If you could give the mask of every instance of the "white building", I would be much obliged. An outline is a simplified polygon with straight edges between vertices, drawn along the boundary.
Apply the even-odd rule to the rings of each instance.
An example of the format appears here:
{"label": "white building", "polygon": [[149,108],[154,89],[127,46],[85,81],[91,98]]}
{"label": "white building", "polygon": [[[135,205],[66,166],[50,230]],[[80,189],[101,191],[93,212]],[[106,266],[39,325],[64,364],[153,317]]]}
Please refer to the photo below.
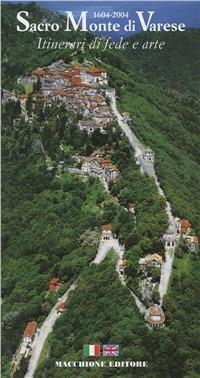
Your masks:
{"label": "white building", "polygon": [[111,240],[113,239],[112,228],[112,224],[105,224],[101,226],[102,235],[101,236],[101,240],[103,241],[108,240],[106,241]]}
{"label": "white building", "polygon": [[163,261],[162,256],[161,256],[157,254],[150,254],[144,257],[145,258],[140,258],[139,263],[141,265],[145,267],[146,266],[158,268],[160,269],[162,265]]}
{"label": "white building", "polygon": [[106,69],[102,68],[92,67],[88,67],[90,68],[81,68],[80,71],[80,77],[83,83],[87,84],[103,86],[104,85],[108,85],[107,73]]}
{"label": "white building", "polygon": [[82,131],[86,131],[88,135],[91,135],[94,131],[98,129],[102,135],[106,133],[104,129],[103,124],[98,124],[93,120],[89,119],[87,120],[80,120],[78,123],[78,128]]}
{"label": "white building", "polygon": [[191,252],[198,252],[199,245],[199,241],[197,236],[190,236],[186,238],[187,242],[188,248]]}
{"label": "white building", "polygon": [[155,158],[155,154],[153,150],[151,149],[147,149],[144,151],[143,158],[143,159],[147,161],[154,162]]}
{"label": "white building", "polygon": [[166,249],[175,248],[176,244],[177,235],[173,229],[174,228],[169,227],[165,234],[164,233],[163,238],[165,245],[165,247]]}
{"label": "white building", "polygon": [[155,304],[151,306],[150,306],[147,311],[145,315],[145,321],[150,327],[155,328],[162,328],[164,327],[165,317],[164,313],[162,309],[159,305]]}

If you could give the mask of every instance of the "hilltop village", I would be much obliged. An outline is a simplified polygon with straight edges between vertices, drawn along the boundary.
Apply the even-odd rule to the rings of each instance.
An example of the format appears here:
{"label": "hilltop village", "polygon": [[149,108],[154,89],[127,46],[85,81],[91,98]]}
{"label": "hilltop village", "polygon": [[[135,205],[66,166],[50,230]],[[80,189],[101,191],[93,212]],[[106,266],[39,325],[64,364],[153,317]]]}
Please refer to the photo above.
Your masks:
{"label": "hilltop village", "polygon": [[[18,79],[18,83],[24,85],[36,83],[39,90],[35,93],[33,93],[33,101],[38,98],[43,98],[46,105],[51,105],[51,101],[56,101],[66,106],[68,110],[71,110],[77,112],[83,116],[83,120],[79,122],[78,127],[82,130],[86,130],[89,135],[96,129],[98,129],[103,133],[103,126],[110,122],[114,119],[107,102],[107,96],[111,93],[115,93],[114,89],[108,89],[108,81],[106,69],[91,66],[85,67],[77,64],[68,66],[61,60],[47,67],[39,68],[33,71],[30,76],[23,76]],[[18,99],[23,107],[28,98],[28,94],[20,94],[16,97],[11,93],[4,92],[4,100],[9,99]]]}
{"label": "hilltop village", "polygon": [[[155,154],[153,150],[142,145],[131,131],[128,124],[130,119],[127,113],[120,114],[117,110],[115,90],[108,87],[107,69],[100,67],[95,67],[90,64],[84,65],[76,64],[66,65],[62,59],[46,67],[40,67],[34,70],[31,74],[20,77],[17,82],[25,87],[32,86],[34,90],[31,95],[33,102],[33,109],[30,116],[27,112],[26,105],[30,95],[26,93],[16,94],[11,91],[3,90],[3,102],[14,101],[19,101],[24,119],[31,123],[34,119],[34,102],[41,98],[46,106],[51,107],[54,102],[59,106],[63,106],[81,116],[76,126],[79,130],[86,132],[89,139],[97,129],[102,136],[107,134],[107,127],[112,127],[112,122],[116,121],[135,149],[139,151],[136,157],[136,161],[139,166],[141,173],[145,173],[151,177],[157,178],[154,170]],[[100,230],[99,245],[96,257],[93,262],[97,264],[103,260],[110,249],[114,249],[118,257],[116,269],[121,283],[129,289],[148,327],[152,329],[165,327],[165,314],[162,307],[162,297],[166,294],[170,276],[173,261],[171,257],[180,241],[184,242],[190,252],[198,252],[199,246],[199,240],[197,236],[192,234],[192,227],[188,219],[173,218],[168,202],[166,209],[169,221],[168,227],[162,239],[165,254],[153,251],[140,259],[138,265],[139,293],[137,293],[145,305],[140,300],[128,287],[127,280],[128,262],[124,259],[125,247],[120,242],[114,233],[112,224],[102,224]],[[77,158],[80,167],[66,167],[65,161],[61,160],[57,167],[57,176],[60,177],[62,173],[67,172],[78,174],[84,177],[91,176],[98,177],[102,182],[106,191],[110,194],[109,183],[116,183],[120,176],[120,171],[117,166],[112,160],[112,150],[101,149]],[[21,358],[30,356],[34,351],[40,338],[40,330],[37,326],[37,321],[28,322],[23,334],[20,346],[13,360],[14,372],[19,367]],[[52,277],[47,286],[47,295],[61,291],[65,284],[59,281],[59,277]],[[67,296],[62,296],[53,310],[54,322],[66,310],[67,302]],[[133,221],[133,226],[137,224],[137,202],[132,198],[125,210],[131,214]],[[44,154],[47,165],[47,171],[52,169],[48,161],[42,142],[38,141],[33,151],[36,154]],[[156,302],[154,295],[155,291],[159,292],[159,298]],[[164,195],[157,180],[158,191]],[[119,202],[117,197],[112,197],[114,201]]]}

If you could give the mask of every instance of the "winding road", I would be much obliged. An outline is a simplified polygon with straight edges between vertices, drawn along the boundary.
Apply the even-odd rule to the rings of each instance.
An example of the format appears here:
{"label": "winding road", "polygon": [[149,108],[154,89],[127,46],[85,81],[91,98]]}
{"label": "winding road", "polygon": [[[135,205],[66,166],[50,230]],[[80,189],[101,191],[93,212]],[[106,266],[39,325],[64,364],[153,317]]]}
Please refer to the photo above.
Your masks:
{"label": "winding road", "polygon": [[120,265],[123,261],[123,257],[125,250],[123,246],[119,243],[118,239],[112,238],[114,239],[109,240],[101,241],[100,242],[96,257],[95,258],[92,262],[92,263],[99,264],[103,261],[111,249],[112,249],[117,253],[118,257],[116,267],[116,271],[122,284],[123,285],[127,287],[135,301],[135,303],[140,313],[143,315],[146,313],[146,308],[140,300],[136,295],[126,284],[125,278],[121,275],[120,270]]}
{"label": "winding road", "polygon": [[[127,137],[134,151],[134,155],[140,166],[141,171],[145,173],[150,177],[153,177],[156,185],[158,189],[159,194],[165,198],[166,202],[166,208],[165,208],[168,218],[169,223],[168,226],[172,229],[178,240],[177,230],[176,227],[175,220],[172,213],[170,203],[167,201],[165,193],[161,187],[152,162],[149,162],[143,159],[143,154],[145,149],[139,140],[135,135],[129,126],[126,120],[122,117],[117,108],[116,99],[115,94],[110,94],[109,96],[111,108],[113,113],[116,117],[119,125],[121,129]],[[160,297],[162,304],[163,297],[167,292],[169,282],[172,270],[172,267],[174,258],[174,254],[175,248],[166,249],[165,256],[165,261],[162,266],[161,272],[161,276],[159,288]]]}
{"label": "winding road", "polygon": [[30,359],[27,372],[24,377],[25,378],[33,378],[34,376],[35,371],[37,367],[41,352],[44,346],[46,340],[50,332],[51,332],[56,321],[60,315],[57,311],[57,306],[62,303],[66,302],[70,293],[76,289],[76,282],[74,282],[61,298],[58,301],[52,309],[48,316],[45,320],[40,330],[40,333],[38,338],[34,349]]}
{"label": "winding road", "polygon": [[[134,151],[135,157],[140,166],[141,171],[145,173],[150,177],[153,177],[157,186],[159,194],[166,199],[165,193],[161,187],[152,162],[144,161],[143,156],[145,149],[139,140],[135,135],[117,109],[116,99],[114,95],[109,95],[110,103],[113,114],[116,116],[119,126],[127,137]],[[59,316],[57,312],[57,306],[61,303],[66,302],[70,293],[76,289],[77,284],[74,282],[62,297],[58,301],[45,320],[40,330],[40,333],[34,349],[30,359],[28,369],[24,378],[33,378],[36,370],[42,349],[49,334],[52,330],[55,323]],[[92,263],[99,264],[103,261],[111,249],[114,249],[118,255],[118,259],[116,267],[121,283],[126,286],[125,280],[120,273],[119,266],[123,259],[124,249],[116,238],[108,241],[101,241],[95,258]],[[170,277],[172,269],[175,248],[166,250],[166,258],[161,270],[161,276],[159,288],[161,303],[164,296],[167,292]],[[175,234],[177,234],[175,220],[172,214],[170,203],[166,200],[166,212],[168,216],[169,226],[173,229]],[[141,314],[145,314],[146,308],[132,290],[128,288],[135,301],[136,304]],[[81,174],[80,170],[76,169],[67,169],[72,173],[76,173]],[[108,191],[107,184],[103,182],[106,190]]]}

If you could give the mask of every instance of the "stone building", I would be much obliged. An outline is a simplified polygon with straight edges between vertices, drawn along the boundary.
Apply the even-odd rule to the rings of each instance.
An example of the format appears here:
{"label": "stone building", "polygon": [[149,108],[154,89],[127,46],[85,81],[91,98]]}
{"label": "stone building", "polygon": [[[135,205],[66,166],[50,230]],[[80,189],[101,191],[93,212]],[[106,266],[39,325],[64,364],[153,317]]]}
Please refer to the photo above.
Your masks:
{"label": "stone building", "polygon": [[147,161],[154,162],[155,158],[155,154],[153,150],[149,148],[150,149],[147,149],[145,150],[143,155],[143,159]]}
{"label": "stone building", "polygon": [[101,235],[101,239],[102,241],[111,240],[113,239],[112,228],[112,224],[104,224],[102,225],[101,226],[101,230],[102,234]]}
{"label": "stone building", "polygon": [[197,236],[191,236],[187,238],[187,242],[188,248],[191,252],[198,252],[199,246],[199,241]]}
{"label": "stone building", "polygon": [[111,160],[107,160],[102,157],[94,156],[91,155],[90,157],[84,157],[81,169],[84,173],[97,175],[103,177],[104,179],[107,183],[112,182],[116,182],[119,176],[119,172],[115,165],[113,164]]}
{"label": "stone building", "polygon": [[148,308],[146,313],[145,316],[145,321],[150,327],[155,328],[162,328],[164,327],[165,317],[164,313],[162,309],[159,305],[155,304]]}
{"label": "stone building", "polygon": [[147,267],[145,266],[150,267],[161,268],[163,261],[163,257],[158,254],[149,254],[143,258],[140,258],[139,263],[142,266]]}
{"label": "stone building", "polygon": [[104,129],[103,124],[97,124],[94,120],[90,119],[86,120],[80,120],[78,123],[78,128],[82,131],[86,131],[88,135],[90,135],[96,130],[100,130],[98,131],[102,134],[104,134],[107,132]]}
{"label": "stone building", "polygon": [[174,228],[169,227],[165,234],[164,233],[163,238],[165,246],[166,249],[175,248],[176,244],[176,240],[177,236],[174,230],[172,229]]}
{"label": "stone building", "polygon": [[103,174],[108,182],[111,181],[116,182],[117,179],[119,175],[119,172],[115,165],[114,166],[111,160],[102,160],[100,163],[100,164]]}
{"label": "stone building", "polygon": [[107,72],[107,70],[103,68],[93,67],[82,67],[80,70],[80,77],[83,83],[93,85],[99,85],[101,86],[106,85],[104,86],[108,85]]}

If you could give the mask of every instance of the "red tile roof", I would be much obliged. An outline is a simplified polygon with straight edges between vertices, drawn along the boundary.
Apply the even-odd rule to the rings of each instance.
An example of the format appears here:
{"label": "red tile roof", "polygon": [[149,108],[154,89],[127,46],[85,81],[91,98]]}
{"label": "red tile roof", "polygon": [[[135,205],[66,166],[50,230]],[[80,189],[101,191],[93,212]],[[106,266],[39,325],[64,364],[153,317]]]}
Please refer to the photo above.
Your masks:
{"label": "red tile roof", "polygon": [[68,92],[62,89],[55,89],[51,91],[53,92],[53,94],[62,96],[67,97],[71,97],[71,94]]}
{"label": "red tile roof", "polygon": [[66,304],[65,303],[61,303],[57,306],[57,310],[61,312],[63,312],[65,310],[66,306]]}
{"label": "red tile roof", "polygon": [[54,284],[54,285],[58,283],[59,281],[59,279],[55,277],[54,277],[50,280],[50,284]]}
{"label": "red tile roof", "polygon": [[64,286],[59,280],[58,278],[54,277],[50,280],[49,285],[49,291],[52,292],[58,291],[60,289]]}
{"label": "red tile roof", "polygon": [[34,75],[38,76],[42,76],[46,73],[45,72],[43,68],[38,68],[32,72]]}
{"label": "red tile roof", "polygon": [[89,68],[85,68],[81,69],[84,70],[89,73],[94,75],[97,74],[105,73],[108,71],[104,68],[96,67],[91,67]]}
{"label": "red tile roof", "polygon": [[34,321],[28,323],[24,332],[24,335],[22,336],[27,337],[31,337],[33,336],[35,332],[37,327],[37,323]]}
{"label": "red tile roof", "polygon": [[178,222],[180,223],[180,228],[182,233],[186,233],[187,231],[191,226],[190,222],[186,219],[182,219]]}
{"label": "red tile roof", "polygon": [[112,231],[112,224],[103,224],[105,225],[101,225],[101,230],[104,231]]}
{"label": "red tile roof", "polygon": [[49,291],[57,291],[59,288],[59,284],[60,286],[59,281],[59,279],[55,277],[54,277],[50,280],[49,285]]}

